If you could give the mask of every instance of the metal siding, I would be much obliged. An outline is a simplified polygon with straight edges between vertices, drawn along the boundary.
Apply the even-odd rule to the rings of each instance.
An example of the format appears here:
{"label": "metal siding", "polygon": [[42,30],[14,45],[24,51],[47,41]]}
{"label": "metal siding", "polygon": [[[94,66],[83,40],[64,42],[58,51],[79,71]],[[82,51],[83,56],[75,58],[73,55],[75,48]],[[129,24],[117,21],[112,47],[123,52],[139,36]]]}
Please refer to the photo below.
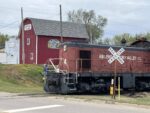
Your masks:
{"label": "metal siding", "polygon": [[16,37],[12,37],[7,41],[5,43],[5,48],[6,56],[6,60],[7,64],[18,64],[19,50],[19,40],[16,39]]}
{"label": "metal siding", "polygon": [[0,64],[6,64],[6,53],[0,53]]}
{"label": "metal siding", "polygon": [[[95,72],[113,73],[114,73],[114,62],[111,64],[108,63],[108,59],[99,59],[99,54],[110,55],[112,54],[108,51],[108,48],[87,48],[73,47],[69,47],[68,46],[67,51],[63,57],[64,58],[69,60],[67,61],[72,63],[68,63],[69,67],[70,71],[72,72],[76,72],[76,68],[75,63],[76,59],[80,58],[73,53],[74,50],[76,50],[76,52],[79,52],[79,50],[91,50],[92,54],[92,67],[90,71]],[[125,52],[121,55],[126,56],[137,56],[142,58],[142,60],[141,61],[133,60],[135,61],[125,59],[125,62],[122,66],[117,60],[116,63],[117,69],[117,73],[131,72],[132,73],[141,73],[146,72],[150,73],[150,61],[148,56],[150,56],[150,52],[142,51],[134,50],[136,51],[125,50]],[[146,59],[147,63],[145,66],[143,63],[145,58]],[[116,50],[115,48],[115,51],[118,51],[118,49]],[[70,57],[72,61],[70,61]],[[75,62],[73,63],[72,60],[73,61]],[[60,57],[62,57],[61,55]],[[77,54],[79,53],[76,53]],[[63,70],[63,67],[62,68]]]}

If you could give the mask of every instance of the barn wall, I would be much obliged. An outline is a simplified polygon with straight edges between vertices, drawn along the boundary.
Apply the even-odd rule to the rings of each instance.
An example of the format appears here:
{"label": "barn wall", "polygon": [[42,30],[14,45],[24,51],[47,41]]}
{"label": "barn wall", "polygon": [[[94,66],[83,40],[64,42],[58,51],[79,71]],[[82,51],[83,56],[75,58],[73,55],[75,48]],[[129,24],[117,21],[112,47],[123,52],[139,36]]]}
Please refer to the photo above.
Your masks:
{"label": "barn wall", "polygon": [[[24,42],[25,58],[25,64],[42,64],[46,63],[47,59],[50,58],[58,58],[59,56],[59,49],[52,49],[48,48],[48,41],[52,39],[56,39],[60,41],[60,36],[56,37],[52,36],[40,36],[42,35],[36,36],[32,23],[30,19],[25,19],[24,22],[24,26],[29,25],[27,24],[31,24],[31,29],[29,30],[24,30]],[[22,56],[22,34],[21,29],[20,27],[19,40],[20,38],[19,47],[20,45],[19,50],[20,55],[19,56],[19,61],[21,65],[23,63]],[[86,41],[86,39],[82,38],[83,39],[77,38],[63,37],[63,40],[64,42],[69,41]],[[27,38],[30,38],[30,45],[27,45]],[[37,44],[36,46],[36,42],[37,40]],[[37,49],[36,47],[37,45]]]}
{"label": "barn wall", "polygon": [[[25,49],[24,48],[25,52],[25,64],[35,64],[36,62],[36,36],[34,32],[33,25],[31,28],[31,30],[28,30],[24,31],[24,47]],[[20,36],[20,62],[22,65],[22,34],[21,32],[19,38]],[[32,24],[30,20],[28,19],[27,18],[24,22],[24,26],[28,24],[31,24],[32,26]],[[27,38],[30,38],[30,45],[27,45]]]}
{"label": "barn wall", "polygon": [[[38,36],[38,56],[37,54],[38,58],[38,64],[45,64],[49,57],[50,58],[59,58],[59,49],[54,49],[48,48],[48,41],[52,39],[56,39],[60,41],[60,37],[54,37],[50,36],[52,37],[48,36]],[[85,41],[85,39],[73,38],[64,37],[63,39],[65,40],[63,40],[64,42],[71,41]],[[56,64],[58,63],[57,61]]]}

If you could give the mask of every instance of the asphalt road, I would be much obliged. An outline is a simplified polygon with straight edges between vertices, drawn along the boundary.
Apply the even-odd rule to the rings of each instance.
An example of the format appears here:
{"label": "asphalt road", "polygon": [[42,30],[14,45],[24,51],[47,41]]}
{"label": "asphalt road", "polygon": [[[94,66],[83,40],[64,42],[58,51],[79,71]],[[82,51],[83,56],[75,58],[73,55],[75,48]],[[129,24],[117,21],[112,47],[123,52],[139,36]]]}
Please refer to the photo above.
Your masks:
{"label": "asphalt road", "polygon": [[15,94],[4,93],[0,93],[0,113],[150,113],[150,109],[133,106],[125,105],[111,104],[107,104],[104,102],[96,103],[86,102],[79,100],[72,100],[63,98],[59,98],[51,96],[46,96],[42,95],[34,96],[30,95],[26,96],[19,96]]}

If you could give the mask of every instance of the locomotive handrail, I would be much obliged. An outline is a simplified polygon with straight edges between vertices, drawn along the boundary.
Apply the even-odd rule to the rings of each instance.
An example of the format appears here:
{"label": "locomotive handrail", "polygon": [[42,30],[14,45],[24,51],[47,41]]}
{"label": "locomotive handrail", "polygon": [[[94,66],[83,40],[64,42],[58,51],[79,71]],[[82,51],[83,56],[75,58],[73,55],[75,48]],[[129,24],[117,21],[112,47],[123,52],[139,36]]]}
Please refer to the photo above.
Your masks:
{"label": "locomotive handrail", "polygon": [[[101,59],[91,59],[93,60],[85,58],[84,59],[82,58],[78,58],[80,59],[76,59],[76,73],[81,72],[83,72],[83,67],[82,69],[83,61],[89,61],[87,60],[91,61],[91,65],[92,63],[92,61],[97,61]],[[79,67],[79,63],[80,65],[80,70]],[[91,69],[88,70],[88,71],[89,72]],[[78,62],[81,61],[80,63]]]}
{"label": "locomotive handrail", "polygon": [[[48,63],[50,63],[54,69],[55,72],[57,73],[61,73],[65,74],[68,73],[69,69],[67,70],[61,70],[58,66],[54,65],[53,60],[64,60],[65,62],[65,59],[61,58],[49,58],[48,61]],[[68,64],[66,62],[65,64],[67,65],[67,69],[68,68]]]}

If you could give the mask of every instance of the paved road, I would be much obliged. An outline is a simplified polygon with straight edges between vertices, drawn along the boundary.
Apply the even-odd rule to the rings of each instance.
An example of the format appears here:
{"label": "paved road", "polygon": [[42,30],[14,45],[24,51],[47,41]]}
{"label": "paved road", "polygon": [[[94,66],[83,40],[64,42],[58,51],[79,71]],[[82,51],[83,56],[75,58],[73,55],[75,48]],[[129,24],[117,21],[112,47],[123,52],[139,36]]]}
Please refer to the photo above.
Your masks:
{"label": "paved road", "polygon": [[0,93],[0,113],[6,112],[7,113],[150,113],[150,109],[137,107],[123,105],[119,105],[107,104],[103,102],[99,103],[95,104],[97,103],[84,102],[79,100],[79,101],[70,100],[63,98],[58,98],[50,96],[20,96],[12,94],[6,93]]}

